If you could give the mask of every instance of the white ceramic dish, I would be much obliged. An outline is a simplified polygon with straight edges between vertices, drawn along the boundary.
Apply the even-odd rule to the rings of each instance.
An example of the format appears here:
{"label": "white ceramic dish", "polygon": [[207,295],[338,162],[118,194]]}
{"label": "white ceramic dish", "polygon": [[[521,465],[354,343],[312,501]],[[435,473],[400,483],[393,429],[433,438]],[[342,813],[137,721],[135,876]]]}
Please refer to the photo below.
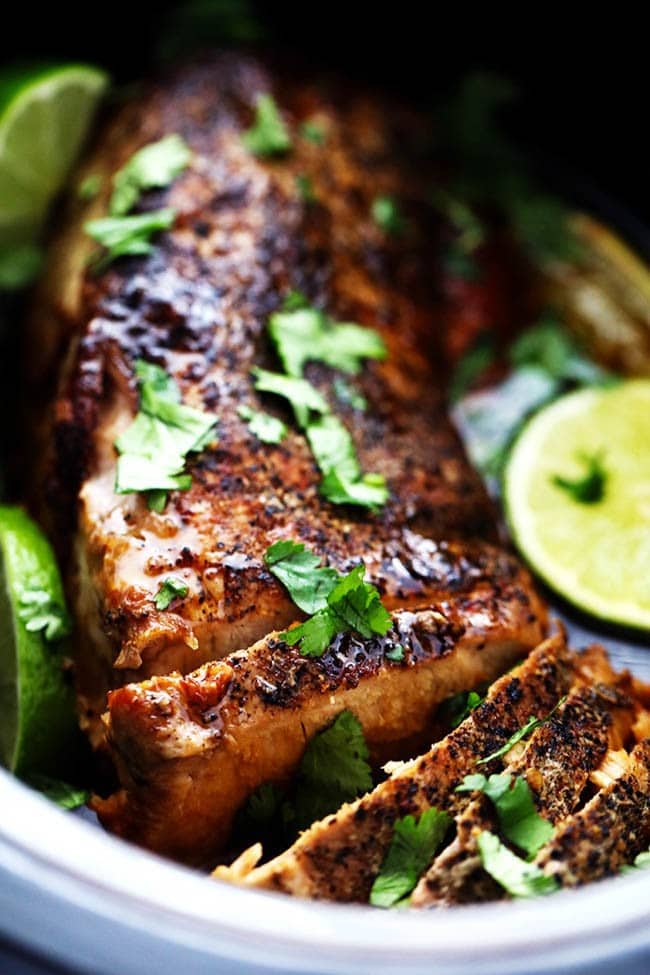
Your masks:
{"label": "white ceramic dish", "polygon": [[[529,901],[459,908],[422,914],[300,901],[279,895],[232,888],[132,847],[106,834],[91,823],[61,811],[2,771],[0,775],[0,932],[20,946],[92,975],[202,975],[282,972],[390,975],[531,975],[575,973],[645,975],[650,971],[650,870],[598,883],[584,889]],[[631,642],[604,639],[617,665],[631,665],[640,676],[650,677],[650,652]],[[575,623],[570,626],[573,644],[580,646],[595,636]]]}

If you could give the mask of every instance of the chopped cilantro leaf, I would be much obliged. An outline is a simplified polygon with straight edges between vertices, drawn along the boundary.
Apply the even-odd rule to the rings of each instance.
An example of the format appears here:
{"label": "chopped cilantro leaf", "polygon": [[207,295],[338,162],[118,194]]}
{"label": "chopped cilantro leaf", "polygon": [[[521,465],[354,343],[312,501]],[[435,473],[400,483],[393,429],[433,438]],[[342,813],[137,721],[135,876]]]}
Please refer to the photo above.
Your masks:
{"label": "chopped cilantro leaf", "polygon": [[368,405],[365,397],[351,386],[344,378],[338,376],[333,379],[333,388],[336,396],[339,402],[345,405],[349,405],[354,409],[360,411],[365,411]]}
{"label": "chopped cilantro leaf", "polygon": [[184,598],[188,593],[188,587],[182,580],[172,576],[168,576],[160,583],[158,591],[154,598],[154,602],[157,609],[161,611],[166,610],[175,598]]}
{"label": "chopped cilantro leaf", "polygon": [[272,444],[276,444],[280,443],[287,433],[287,428],[284,422],[277,418],[263,411],[256,411],[247,406],[240,406],[238,409],[238,415],[248,423],[249,430],[262,442]]}
{"label": "chopped cilantro leaf", "polygon": [[277,312],[270,316],[269,331],[285,371],[290,376],[301,377],[306,362],[313,361],[321,362],[333,368],[355,375],[359,372],[364,359],[385,359],[386,348],[382,338],[376,331],[353,323],[337,323],[319,309],[301,306],[292,310]]}
{"label": "chopped cilantro leaf", "polygon": [[516,744],[551,719],[557,710],[567,698],[563,696],[545,718],[529,717],[523,725],[511,735],[509,739],[498,749],[492,753],[478,761],[477,765],[485,764],[503,756]]}
{"label": "chopped cilantro leaf", "polygon": [[291,138],[273,97],[269,93],[257,95],[254,121],[252,126],[243,136],[243,142],[247,149],[255,155],[262,156],[285,155],[292,147]]}
{"label": "chopped cilantro leaf", "polygon": [[308,381],[301,378],[275,373],[256,367],[252,371],[256,390],[278,395],[288,400],[293,409],[299,426],[305,426],[308,422],[310,412],[325,414],[329,411],[329,405],[323,396]]}
{"label": "chopped cilantro leaf", "polygon": [[379,873],[374,881],[370,895],[370,903],[375,906],[387,908],[394,906],[413,891],[421,874],[428,867],[446,835],[452,822],[451,817],[445,812],[431,806],[416,820],[414,816],[408,815],[398,820],[395,824],[392,841]]}
{"label": "chopped cilantro leaf", "polygon": [[531,366],[543,369],[549,376],[559,381],[580,384],[588,384],[604,382],[610,378],[607,372],[587,358],[566,328],[551,318],[546,317],[521,333],[511,346],[509,352],[510,362],[517,368]]}
{"label": "chopped cilantro leaf", "polygon": [[338,577],[334,569],[320,566],[320,559],[302,543],[297,543],[291,540],[284,540],[273,543],[266,551],[264,559],[269,570],[288,590],[294,603],[306,613],[312,614],[324,608],[327,604],[327,598],[335,587]]}
{"label": "chopped cilantro leaf", "polygon": [[389,661],[397,663],[402,662],[405,657],[405,650],[402,644],[397,644],[386,651],[385,656]]}
{"label": "chopped cilantro leaf", "polygon": [[68,810],[75,810],[89,801],[91,795],[89,791],[69,784],[61,780],[40,774],[35,774],[27,777],[26,781],[28,785],[40,792],[47,798],[61,807]]}
{"label": "chopped cilantro leaf", "polygon": [[300,135],[305,139],[317,145],[321,145],[325,142],[326,134],[324,126],[316,120],[311,119],[307,119],[300,125]]}
{"label": "chopped cilantro leaf", "polygon": [[460,692],[445,700],[440,706],[438,714],[442,721],[452,729],[458,727],[473,710],[483,701],[483,697],[476,691],[469,692]]}
{"label": "chopped cilantro leaf", "polygon": [[287,312],[294,311],[301,308],[305,308],[309,306],[309,302],[304,294],[298,290],[292,289],[285,296],[282,302],[281,309],[282,311]]}
{"label": "chopped cilantro leaf", "polygon": [[313,736],[309,741],[297,772],[293,789],[283,789],[271,783],[262,784],[250,797],[243,812],[244,825],[248,830],[258,834],[262,831],[280,833],[290,843],[298,831],[307,828],[315,821],[335,811],[345,802],[349,802],[371,789],[373,784],[368,758],[369,754],[361,725],[353,714],[347,710],[340,713],[331,725]]}
{"label": "chopped cilantro leaf", "polygon": [[18,614],[28,631],[33,632],[43,631],[43,635],[48,642],[58,640],[69,634],[71,629],[70,620],[65,607],[48,592],[42,589],[27,589],[20,594],[19,600],[20,606]]}
{"label": "chopped cilantro leaf", "polygon": [[379,592],[373,585],[364,582],[365,566],[361,563],[345,576],[339,578],[336,584],[326,598],[326,605],[315,613],[309,620],[281,634],[279,638],[292,647],[300,642],[300,653],[305,656],[322,656],[335,636],[345,632],[354,632],[367,639],[375,635],[386,635],[392,624],[392,619],[381,603]]}
{"label": "chopped cilantro leaf", "polygon": [[310,177],[304,174],[297,174],[295,178],[296,187],[301,198],[306,203],[314,203],[318,200]]}
{"label": "chopped cilantro leaf", "polygon": [[170,229],[174,223],[175,211],[169,208],[129,216],[100,218],[87,222],[84,226],[86,233],[106,249],[106,253],[93,264],[95,272],[100,272],[115,259],[124,256],[147,255],[154,249],[150,238],[157,232]]}
{"label": "chopped cilantro leaf", "polygon": [[337,417],[329,414],[312,421],[307,427],[306,432],[311,449],[323,476],[320,488],[321,494],[333,503],[358,505],[376,509],[385,503],[389,495],[385,480],[382,475],[368,473],[362,474],[351,437],[348,431]]}
{"label": "chopped cilantro leaf", "polygon": [[164,507],[164,492],[171,490],[187,490],[191,485],[191,475],[183,473],[187,454],[201,450],[214,438],[215,416],[180,403],[180,392],[173,379],[160,367],[140,360],[136,365],[136,373],[140,381],[140,410],[131,424],[117,440],[115,446],[119,454],[116,477],[115,493],[155,492],[152,499],[154,511]]}
{"label": "chopped cilantro leaf", "polygon": [[360,722],[350,711],[342,711],[331,726],[313,737],[308,744],[300,765],[292,818],[296,829],[304,829],[317,820],[339,808],[342,803],[351,801],[372,788],[371,770],[368,761],[369,754]]}
{"label": "chopped cilantro leaf", "polygon": [[137,202],[142,191],[152,188],[160,188],[168,186],[188,165],[191,155],[188,146],[178,134],[171,134],[158,141],[145,146],[136,152],[116,174],[113,179],[113,190],[109,205],[109,214],[114,217],[125,216]]}
{"label": "chopped cilantro leaf", "polygon": [[518,857],[502,844],[498,837],[488,831],[483,831],[476,838],[483,868],[508,894],[515,898],[525,898],[553,893],[558,889],[558,882],[554,877],[545,875],[536,864],[526,862]]}
{"label": "chopped cilantro leaf", "polygon": [[504,773],[497,775],[492,775],[488,778],[480,774],[467,775],[456,791],[461,792],[479,791],[484,793],[493,803],[498,816],[500,828],[506,838],[525,853],[528,857],[533,857],[552,837],[554,830],[552,825],[538,813],[528,783],[525,778]]}
{"label": "chopped cilantro leaf", "polygon": [[88,174],[79,184],[77,188],[77,194],[80,200],[86,202],[95,198],[100,191],[102,182],[101,177],[97,174]]}
{"label": "chopped cilantro leaf", "polygon": [[403,216],[400,211],[398,203],[394,197],[387,195],[382,195],[374,198],[371,207],[371,213],[374,221],[381,230],[385,233],[393,236],[397,236],[403,233],[406,224]]}
{"label": "chopped cilantro leaf", "polygon": [[552,483],[567,493],[577,502],[583,504],[592,504],[600,502],[603,498],[608,475],[602,463],[602,453],[580,453],[577,459],[587,468],[584,476],[571,479],[557,474],[552,477]]}
{"label": "chopped cilantro leaf", "polygon": [[479,339],[477,343],[457,362],[453,372],[449,388],[449,396],[452,403],[457,402],[471,387],[478,378],[484,373],[486,369],[496,361],[496,351],[493,340],[486,336]]}

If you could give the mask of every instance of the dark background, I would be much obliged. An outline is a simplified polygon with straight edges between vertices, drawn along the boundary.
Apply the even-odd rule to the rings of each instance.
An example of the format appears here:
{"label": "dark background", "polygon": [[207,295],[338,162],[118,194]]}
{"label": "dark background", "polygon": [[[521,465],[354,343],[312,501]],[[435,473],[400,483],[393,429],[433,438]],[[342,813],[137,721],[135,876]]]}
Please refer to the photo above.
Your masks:
{"label": "dark background", "polygon": [[[432,4],[407,2],[377,3],[331,0],[327,4],[266,2],[251,3],[271,42],[312,61],[338,67],[373,84],[389,86],[425,103],[447,90],[468,70],[489,69],[514,79],[522,96],[506,117],[507,126],[545,167],[549,161],[569,170],[580,185],[596,185],[650,221],[650,195],[648,191],[648,103],[646,27],[621,6],[589,7],[578,21],[577,8],[567,4],[557,9],[548,4],[522,7],[522,14],[498,15],[496,4],[477,12],[469,5],[455,4],[451,10]],[[18,59],[75,58],[105,64],[119,81],[144,76],[156,64],[155,48],[175,8],[194,5],[113,0],[101,5],[60,4],[52,5],[13,4],[0,37],[0,63]],[[225,23],[233,20],[227,13],[242,0],[221,0]]]}

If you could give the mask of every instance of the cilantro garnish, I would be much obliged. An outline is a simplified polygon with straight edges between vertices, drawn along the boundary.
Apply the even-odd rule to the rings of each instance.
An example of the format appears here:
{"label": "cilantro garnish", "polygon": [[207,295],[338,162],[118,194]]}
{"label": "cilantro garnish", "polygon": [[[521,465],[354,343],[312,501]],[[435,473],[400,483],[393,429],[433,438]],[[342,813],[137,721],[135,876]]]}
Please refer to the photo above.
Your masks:
{"label": "cilantro garnish", "polygon": [[320,566],[320,559],[302,543],[297,543],[291,540],[283,540],[272,544],[265,553],[264,560],[269,570],[287,589],[294,603],[305,612],[311,614],[325,608],[327,604],[327,598],[335,587],[339,577],[335,569]]}
{"label": "cilantro garnish", "polygon": [[322,145],[325,141],[326,133],[323,125],[317,121],[312,119],[308,119],[303,122],[300,127],[300,135],[305,139],[317,145]]}
{"label": "cilantro garnish", "polygon": [[588,384],[605,382],[610,378],[608,373],[599,366],[586,358],[581,348],[566,328],[551,318],[546,317],[520,334],[510,347],[509,358],[514,367],[519,368],[530,366],[542,369],[551,377],[564,383]]}
{"label": "cilantro garnish", "polygon": [[263,411],[257,411],[247,406],[243,405],[238,408],[238,415],[247,422],[249,430],[262,442],[272,444],[276,444],[280,443],[287,433],[287,427],[281,420]]}
{"label": "cilantro garnish", "polygon": [[360,722],[350,711],[342,711],[330,727],[316,735],[310,740],[300,765],[292,819],[297,829],[304,829],[312,823],[371,789],[373,785],[370,766],[368,762],[369,753]]}
{"label": "cilantro garnish", "polygon": [[378,474],[362,473],[351,436],[340,420],[330,413],[313,421],[305,429],[312,452],[323,475],[320,490],[324,497],[336,504],[355,504],[377,509],[388,499],[388,490],[383,476]]}
{"label": "cilantro garnish", "polygon": [[438,713],[438,717],[442,719],[444,723],[453,729],[459,726],[465,719],[484,699],[478,692],[474,691],[468,692],[460,692],[445,700],[440,706]]}
{"label": "cilantro garnish", "polygon": [[188,593],[188,587],[182,580],[172,576],[168,576],[160,583],[158,591],[154,598],[154,602],[157,609],[161,611],[166,610],[175,598],[184,598]]}
{"label": "cilantro garnish", "polygon": [[354,409],[360,411],[365,411],[368,405],[365,397],[351,386],[343,377],[338,376],[334,378],[332,385],[334,392],[339,402],[345,405],[349,405]]}
{"label": "cilantro garnish", "polygon": [[171,134],[158,141],[145,146],[136,152],[116,174],[113,179],[113,190],[109,205],[109,214],[114,217],[126,215],[137,202],[142,191],[153,188],[167,187],[187,166],[191,157],[189,148],[183,139],[177,134]]}
{"label": "cilantro garnish", "polygon": [[368,640],[376,635],[386,635],[392,624],[391,616],[382,605],[379,593],[373,585],[364,582],[365,566],[361,563],[345,576],[339,578],[336,584],[326,597],[326,604],[305,622],[281,634],[279,638],[292,647],[300,642],[300,651],[303,656],[322,656],[336,635],[346,632],[353,632]]}
{"label": "cilantro garnish", "polygon": [[481,336],[475,345],[465,353],[455,366],[449,387],[449,397],[452,403],[457,402],[472,386],[475,382],[497,359],[496,349],[493,339],[488,336]]}
{"label": "cilantro garnish", "polygon": [[304,202],[309,204],[317,202],[317,198],[311,178],[304,174],[297,174],[295,178],[296,187],[301,198]]}
{"label": "cilantro garnish", "polygon": [[545,875],[536,864],[526,862],[515,855],[491,831],[482,831],[476,839],[483,868],[508,894],[515,898],[525,898],[553,893],[560,887],[555,877]]}
{"label": "cilantro garnish", "polygon": [[162,511],[168,490],[188,490],[191,484],[191,476],[183,472],[187,455],[202,450],[214,437],[215,417],[180,402],[180,392],[174,380],[160,367],[139,359],[134,366],[140,384],[140,409],[133,422],[114,443],[119,455],[117,466],[115,491],[120,494],[142,491],[149,494],[150,506]]}
{"label": "cilantro garnish", "polygon": [[400,644],[396,644],[385,652],[385,658],[392,662],[398,663],[403,661],[405,657],[405,648]]}
{"label": "cilantro garnish", "polygon": [[566,492],[577,502],[583,504],[592,504],[600,502],[604,497],[606,482],[608,476],[602,462],[602,452],[590,454],[582,452],[576,457],[586,468],[585,474],[581,477],[572,479],[556,474],[551,479],[553,484]]}
{"label": "cilantro garnish", "polygon": [[371,207],[371,212],[373,219],[379,228],[385,233],[393,236],[397,236],[404,232],[406,223],[395,198],[388,195],[382,195],[374,198]]}
{"label": "cilantro garnish", "polygon": [[77,188],[77,194],[80,200],[86,202],[91,200],[97,196],[101,188],[101,177],[97,173],[87,175],[79,184]]}
{"label": "cilantro garnish", "polygon": [[147,255],[154,249],[150,238],[157,232],[170,229],[174,223],[175,211],[169,207],[155,211],[128,216],[99,218],[88,222],[83,226],[86,233],[105,248],[106,252],[93,265],[96,272],[101,271],[114,260],[123,256]]}
{"label": "cilantro garnish", "polygon": [[490,799],[496,810],[501,830],[506,838],[525,853],[529,857],[533,857],[552,837],[554,830],[552,825],[538,813],[528,783],[525,778],[504,773],[497,775],[492,775],[488,778],[481,774],[466,775],[461,785],[457,787],[456,792],[467,792],[480,791]]}
{"label": "cilantro garnish", "polygon": [[285,371],[290,376],[301,377],[307,361],[320,362],[333,368],[355,375],[359,372],[364,359],[385,359],[387,353],[385,344],[377,331],[352,323],[338,323],[318,309],[304,305],[288,310],[284,309],[271,315],[269,322],[269,331]]}
{"label": "cilantro garnish", "polygon": [[262,156],[285,155],[292,147],[291,138],[273,97],[269,93],[257,94],[254,122],[250,129],[243,134],[243,142],[247,149],[255,155]]}
{"label": "cilantro garnish", "polygon": [[71,627],[69,616],[64,606],[48,592],[42,589],[27,589],[21,593],[19,598],[20,606],[18,614],[28,631],[33,632],[43,631],[44,638],[49,642],[61,639],[70,633]]}
{"label": "cilantro garnish", "polygon": [[477,761],[477,765],[487,764],[489,762],[504,755],[517,743],[550,720],[557,710],[565,702],[566,698],[564,695],[558,702],[552,710],[543,718],[529,717],[520,728],[515,731],[505,743],[498,749],[492,753]]}
{"label": "cilantro garnish", "polygon": [[620,872],[621,874],[625,874],[636,871],[638,869],[646,869],[650,868],[650,850],[639,853],[631,864],[625,864],[621,867]]}
{"label": "cilantro garnish", "polygon": [[396,822],[392,841],[379,873],[373,884],[370,895],[370,905],[387,908],[395,905],[413,891],[421,874],[428,867],[446,835],[452,822],[451,817],[445,812],[431,806],[416,820],[413,815],[408,815]]}
{"label": "cilantro garnish", "polygon": [[61,807],[68,810],[73,810],[87,803],[92,795],[89,791],[69,784],[61,780],[40,774],[35,774],[27,777],[26,781],[28,785],[40,792],[47,798]]}
{"label": "cilantro garnish", "polygon": [[312,737],[307,746],[296,775],[295,786],[291,793],[271,783],[262,784],[249,798],[243,816],[246,824],[258,832],[275,825],[277,831],[290,838],[299,830],[307,828],[315,821],[337,810],[343,803],[352,801],[373,787],[371,771],[368,761],[369,754],[360,721],[348,710],[340,713],[330,726]]}
{"label": "cilantro garnish", "polygon": [[321,413],[329,413],[329,405],[321,393],[305,379],[285,375],[268,371],[254,366],[252,373],[256,390],[278,395],[288,400],[294,411],[298,424],[303,427],[307,425],[310,412]]}

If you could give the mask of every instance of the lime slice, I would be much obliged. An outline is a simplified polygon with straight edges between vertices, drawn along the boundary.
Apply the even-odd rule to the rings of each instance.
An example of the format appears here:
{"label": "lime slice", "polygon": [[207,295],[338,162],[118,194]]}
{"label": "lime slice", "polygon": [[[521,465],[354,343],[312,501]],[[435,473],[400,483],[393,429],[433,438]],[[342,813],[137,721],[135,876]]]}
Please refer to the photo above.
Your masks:
{"label": "lime slice", "polygon": [[[613,386],[586,389],[566,395],[541,411],[528,423],[514,445],[504,476],[504,498],[507,518],[514,539],[530,566],[560,595],[583,610],[611,622],[650,629],[650,380],[629,380]],[[585,457],[599,455],[605,473],[604,488],[601,500],[581,501],[554,481],[555,476],[574,482],[585,476]]]}
{"label": "lime slice", "polygon": [[0,506],[0,762],[21,776],[37,773],[58,773],[64,767],[75,735],[76,723],[72,689],[63,669],[64,643],[47,641],[43,630],[30,630],[21,615],[34,593],[48,593],[56,605],[64,606],[62,584],[52,549],[40,530],[22,510],[14,507]]}
{"label": "lime slice", "polygon": [[99,100],[108,83],[107,76],[100,70],[84,65],[70,65],[0,75],[0,246],[31,242],[40,230],[50,203],[62,186],[86,136]]}

